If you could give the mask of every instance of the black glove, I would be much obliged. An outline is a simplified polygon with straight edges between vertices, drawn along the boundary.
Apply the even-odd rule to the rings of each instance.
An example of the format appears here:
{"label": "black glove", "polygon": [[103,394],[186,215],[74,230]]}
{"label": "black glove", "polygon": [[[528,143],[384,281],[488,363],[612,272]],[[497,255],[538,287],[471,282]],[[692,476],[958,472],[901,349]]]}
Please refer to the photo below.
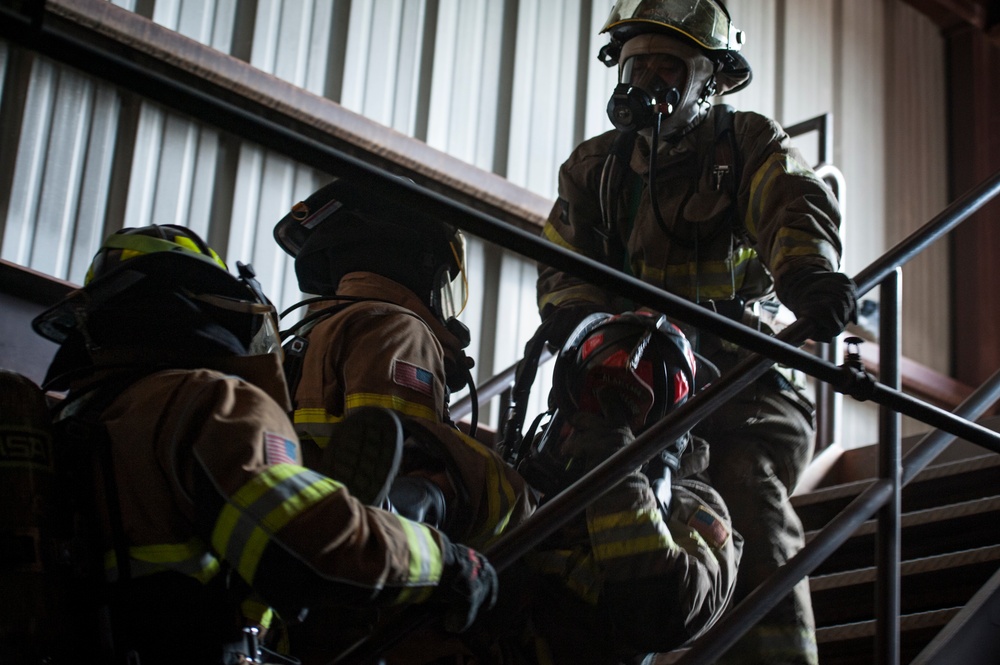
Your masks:
{"label": "black glove", "polygon": [[561,349],[567,340],[569,336],[583,319],[592,314],[606,311],[606,309],[591,303],[580,303],[556,308],[546,313],[543,324],[546,328],[548,345],[550,349]]}
{"label": "black glove", "polygon": [[819,342],[829,342],[843,331],[849,322],[857,323],[857,288],[853,281],[843,273],[831,271],[811,269],[793,273],[782,278],[776,286],[778,298],[799,318],[809,320],[813,325],[812,339]]}
{"label": "black glove", "polygon": [[573,429],[562,444],[561,451],[565,457],[571,458],[581,465],[579,471],[584,472],[591,470],[612,455],[626,447],[634,441],[634,435],[628,426],[598,415],[584,412],[579,412],[570,416],[569,421]]}
{"label": "black glove", "polygon": [[444,566],[440,582],[432,600],[446,605],[443,621],[445,630],[452,633],[459,633],[468,629],[474,622],[479,611],[492,609],[496,602],[498,590],[498,579],[496,571],[482,554],[470,548],[446,540],[443,544],[442,550]]}

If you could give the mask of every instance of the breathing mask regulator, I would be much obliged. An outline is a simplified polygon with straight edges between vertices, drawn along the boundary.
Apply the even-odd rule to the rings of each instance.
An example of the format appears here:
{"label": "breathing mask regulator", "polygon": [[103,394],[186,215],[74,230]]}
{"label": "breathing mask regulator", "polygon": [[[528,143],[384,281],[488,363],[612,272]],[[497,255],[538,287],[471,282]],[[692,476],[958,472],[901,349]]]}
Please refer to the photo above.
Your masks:
{"label": "breathing mask regulator", "polygon": [[[424,217],[397,204],[374,197],[361,186],[337,177],[297,204],[274,227],[274,239],[294,260],[300,289],[305,293],[318,294],[284,310],[282,317],[303,306],[330,300],[331,306],[311,312],[280,334],[286,346],[298,345],[297,354],[303,355],[307,342],[303,336],[309,327],[355,302],[379,300],[375,298],[336,295],[341,279],[350,272],[370,272],[390,279],[413,291],[427,306],[435,320],[425,321],[445,348],[445,369],[447,388],[453,392],[468,386],[472,397],[471,432],[475,434],[478,417],[478,402],[471,370],[475,363],[464,352],[471,340],[470,330],[457,318],[467,304],[466,243],[462,232],[451,225]],[[414,185],[410,179],[400,177],[401,184]]]}

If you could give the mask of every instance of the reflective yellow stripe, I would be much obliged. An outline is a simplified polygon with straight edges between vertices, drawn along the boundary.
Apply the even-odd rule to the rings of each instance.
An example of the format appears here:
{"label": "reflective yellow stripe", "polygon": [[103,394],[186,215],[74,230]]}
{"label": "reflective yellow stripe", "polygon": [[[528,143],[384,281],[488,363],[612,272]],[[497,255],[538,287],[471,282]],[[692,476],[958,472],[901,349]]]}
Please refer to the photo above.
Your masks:
{"label": "reflective yellow stripe", "polygon": [[779,230],[775,237],[773,263],[777,266],[790,257],[813,256],[822,256],[830,265],[835,267],[839,265],[839,254],[833,245],[802,230],[790,228],[784,228]]}
{"label": "reflective yellow stripe", "polygon": [[736,252],[733,257],[721,260],[703,261],[668,265],[664,268],[653,267],[642,261],[636,261],[633,266],[633,271],[645,282],[662,286],[666,290],[676,295],[692,300],[712,299],[717,300],[729,299],[742,288],[748,266],[751,261],[756,259],[757,255],[753,249],[743,247]]}
{"label": "reflective yellow stripe", "polygon": [[368,393],[353,393],[345,396],[345,411],[367,406],[374,406],[387,408],[408,416],[417,417],[433,421],[438,421],[438,415],[429,407],[406,400],[397,396]]}
{"label": "reflective yellow stripe", "polygon": [[248,583],[252,583],[263,552],[276,533],[298,515],[343,487],[341,484],[308,469],[290,464],[280,464],[267,468],[237,491],[219,514],[212,536],[212,545],[230,561],[237,562],[236,570]]}
{"label": "reflective yellow stripe", "polygon": [[745,224],[751,236],[756,237],[760,221],[767,206],[767,200],[773,187],[779,176],[783,174],[804,175],[811,175],[812,172],[789,155],[784,153],[774,153],[757,170],[752,177],[750,191],[750,199],[745,218]]}
{"label": "reflective yellow stripe", "polygon": [[532,569],[544,575],[551,575],[559,577],[565,586],[580,598],[589,603],[596,604],[600,594],[602,584],[599,564],[590,553],[581,556],[579,552],[572,550],[548,550],[529,554],[527,560]]}
{"label": "reflective yellow stripe", "polygon": [[241,603],[241,612],[244,617],[250,621],[264,628],[270,627],[274,617],[274,613],[273,609],[255,598],[248,598]]}
{"label": "reflective yellow stripe", "polygon": [[477,440],[458,431],[459,438],[467,447],[486,460],[485,472],[487,507],[487,519],[478,530],[469,535],[467,544],[478,547],[482,547],[489,543],[502,533],[508,524],[512,513],[515,499],[515,493],[501,466],[502,462]]}
{"label": "reflective yellow stripe", "polygon": [[543,237],[556,244],[564,248],[577,253],[581,253],[581,250],[573,245],[564,238],[550,223],[546,223],[542,231]]}
{"label": "reflective yellow stripe", "polygon": [[660,550],[671,550],[677,547],[670,535],[658,509],[638,511],[625,511],[596,516],[588,519],[595,557],[599,561],[625,557]]}
{"label": "reflective yellow stripe", "polygon": [[602,305],[604,301],[604,298],[596,299],[595,287],[588,285],[577,285],[572,287],[562,288],[557,290],[543,295],[539,300],[538,306],[540,311],[544,310],[547,305],[558,307],[562,306],[567,303],[578,302],[584,302]]}
{"label": "reflective yellow stripe", "polygon": [[[202,540],[196,538],[183,543],[178,543],[132,546],[128,548],[130,576],[139,577],[167,571],[177,572],[196,579],[204,584],[211,580],[220,571],[220,563]],[[112,550],[105,552],[104,563],[108,580],[115,581],[119,576],[116,553]]]}
{"label": "reflective yellow stripe", "polygon": [[815,636],[813,632],[796,625],[780,626],[771,624],[762,626],[758,625],[752,628],[738,641],[736,646],[718,661],[720,665],[736,665],[745,661],[747,652],[756,654],[759,659],[768,662],[786,662],[791,661],[813,665],[818,664],[818,652]]}
{"label": "reflective yellow stripe", "polygon": [[441,576],[443,569],[443,562],[440,550],[429,528],[424,525],[401,517],[397,517],[406,536],[410,557],[407,584],[407,588],[403,589],[395,600],[396,604],[424,602],[429,598]]}
{"label": "reflective yellow stripe", "polygon": [[293,422],[300,439],[310,439],[321,448],[325,448],[328,444],[337,423],[343,422],[343,417],[333,415],[321,408],[304,408],[296,410],[293,414]]}

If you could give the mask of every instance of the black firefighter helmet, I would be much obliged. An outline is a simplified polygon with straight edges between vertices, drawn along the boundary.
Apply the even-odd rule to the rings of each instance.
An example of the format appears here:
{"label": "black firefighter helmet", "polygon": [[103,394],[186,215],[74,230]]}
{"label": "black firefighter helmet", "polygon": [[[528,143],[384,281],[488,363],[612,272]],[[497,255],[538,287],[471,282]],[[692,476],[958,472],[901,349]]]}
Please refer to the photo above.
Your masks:
{"label": "black firefighter helmet", "polygon": [[238,262],[239,276],[232,275],[221,257],[194,230],[178,225],[152,225],[138,228],[124,228],[107,237],[94,256],[82,288],[72,291],[60,302],[38,315],[31,324],[38,334],[61,345],[69,343],[83,344],[90,352],[102,349],[157,349],[147,355],[154,356],[165,349],[184,347],[192,354],[218,348],[240,355],[279,352],[276,312],[262,292],[251,267]]}
{"label": "black firefighter helmet", "polygon": [[295,205],[275,226],[274,237],[283,250],[295,259],[295,267],[300,289],[305,293],[326,296],[334,295],[343,276],[354,271],[372,272],[393,280],[417,294],[443,323],[457,316],[466,304],[467,278],[465,272],[465,240],[460,230],[448,224],[425,218],[417,220],[414,212],[400,205],[365,197],[363,188],[338,177]]}

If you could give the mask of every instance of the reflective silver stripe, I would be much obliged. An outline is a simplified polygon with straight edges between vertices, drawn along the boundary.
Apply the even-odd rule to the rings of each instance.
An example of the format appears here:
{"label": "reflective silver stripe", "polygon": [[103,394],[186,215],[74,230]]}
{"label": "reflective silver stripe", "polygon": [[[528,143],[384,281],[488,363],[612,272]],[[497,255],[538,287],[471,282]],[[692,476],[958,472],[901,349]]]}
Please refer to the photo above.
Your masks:
{"label": "reflective silver stripe", "polygon": [[441,577],[443,570],[442,554],[429,528],[422,524],[397,516],[400,524],[406,536],[410,557],[407,583],[407,588],[401,590],[395,601],[396,604],[423,602],[430,596]]}
{"label": "reflective silver stripe", "polygon": [[260,559],[274,534],[299,514],[342,488],[340,484],[316,472],[292,464],[279,464],[267,468],[232,495],[220,512],[212,536],[212,546],[224,554],[224,558],[235,563],[237,571],[247,582],[252,582]]}

